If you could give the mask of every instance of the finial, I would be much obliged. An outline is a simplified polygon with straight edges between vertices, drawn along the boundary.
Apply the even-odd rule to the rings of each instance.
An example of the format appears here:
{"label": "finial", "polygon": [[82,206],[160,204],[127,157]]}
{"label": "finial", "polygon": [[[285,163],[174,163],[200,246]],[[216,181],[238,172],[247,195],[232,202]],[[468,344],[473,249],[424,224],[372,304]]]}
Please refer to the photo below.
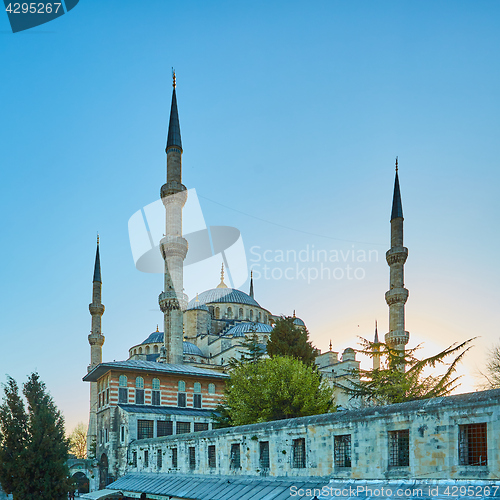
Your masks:
{"label": "finial", "polygon": [[398,172],[398,158],[396,155],[395,168],[396,172]]}
{"label": "finial", "polygon": [[253,279],[253,270],[251,270],[251,279]]}
{"label": "finial", "polygon": [[198,294],[197,292],[195,302],[199,302],[199,299]]}
{"label": "finial", "polygon": [[293,312],[293,318],[296,318],[296,313],[294,309]]}
{"label": "finial", "polygon": [[159,332],[159,326],[157,323],[156,332]]}
{"label": "finial", "polygon": [[217,288],[227,288],[227,286],[224,282],[224,263],[222,263],[221,272],[221,281]]}
{"label": "finial", "polygon": [[97,233],[97,245],[99,245],[99,233]]}
{"label": "finial", "polygon": [[173,83],[173,87],[175,90],[176,86],[176,76],[174,68],[172,66],[172,71]]}
{"label": "finial", "polygon": [[330,338],[329,350],[331,353],[332,349],[332,342]]}

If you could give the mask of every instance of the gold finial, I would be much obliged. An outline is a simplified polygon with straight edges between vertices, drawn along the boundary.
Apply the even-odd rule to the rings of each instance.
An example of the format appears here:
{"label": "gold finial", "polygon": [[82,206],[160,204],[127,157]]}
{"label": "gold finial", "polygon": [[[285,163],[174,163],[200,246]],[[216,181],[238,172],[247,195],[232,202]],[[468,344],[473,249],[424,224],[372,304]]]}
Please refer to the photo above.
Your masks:
{"label": "gold finial", "polygon": [[332,342],[330,338],[329,350],[331,353],[332,349]]}
{"label": "gold finial", "polygon": [[396,172],[398,172],[398,158],[396,155],[396,159],[395,166]]}
{"label": "gold finial", "polygon": [[293,312],[293,318],[296,318],[296,313],[294,309]]}
{"label": "gold finial", "polygon": [[222,263],[221,272],[221,281],[217,288],[227,288],[227,286],[224,282],[224,263]]}
{"label": "gold finial", "polygon": [[97,233],[97,245],[99,245],[99,233]]}
{"label": "gold finial", "polygon": [[172,66],[172,71],[173,83],[173,87],[175,90],[176,86],[176,76],[174,68]]}
{"label": "gold finial", "polygon": [[251,270],[251,279],[253,279],[253,270]]}
{"label": "gold finial", "polygon": [[157,323],[156,332],[159,332],[159,326]]}
{"label": "gold finial", "polygon": [[195,302],[199,302],[199,299],[198,294],[197,292]]}

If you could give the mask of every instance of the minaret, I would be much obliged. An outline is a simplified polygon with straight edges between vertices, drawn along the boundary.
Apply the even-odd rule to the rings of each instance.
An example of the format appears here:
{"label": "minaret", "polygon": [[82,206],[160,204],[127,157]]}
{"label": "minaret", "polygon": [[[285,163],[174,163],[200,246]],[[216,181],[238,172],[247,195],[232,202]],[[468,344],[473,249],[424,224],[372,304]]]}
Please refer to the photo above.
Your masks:
{"label": "minaret", "polygon": [[174,71],[173,76],[173,88],[170,117],[166,148],[167,160],[167,181],[161,188],[160,195],[166,211],[166,224],[165,235],[160,242],[160,250],[165,263],[164,272],[164,290],[159,296],[159,306],[164,315],[164,338],[165,356],[160,358],[168,363],[175,364],[183,364],[183,312],[187,306],[187,297],[184,293],[183,282],[183,262],[187,253],[188,245],[186,240],[182,236],[182,210],[187,198],[186,188],[182,183],[182,146],[176,96],[176,79]]}
{"label": "minaret", "polygon": [[409,292],[404,286],[404,265],[407,259],[408,253],[408,249],[403,246],[403,214],[398,174],[398,162],[396,157],[396,169],[392,209],[391,220],[391,248],[386,254],[386,258],[387,262],[390,267],[390,290],[384,295],[389,308],[389,331],[385,336],[385,340],[388,346],[394,349],[404,352],[405,346],[408,342],[409,338],[409,332],[405,331],[405,304],[408,298]]}
{"label": "minaret", "polygon": [[[93,280],[93,286],[92,303],[88,305],[91,316],[91,332],[88,336],[89,343],[91,347],[91,359],[88,368],[88,373],[102,362],[102,349],[105,339],[101,332],[101,319],[104,312],[105,308],[101,301],[101,293],[102,287],[100,261],[99,246],[99,236],[97,236],[97,244]],[[98,390],[96,382],[91,382],[90,387],[90,404],[89,423],[87,437],[87,457],[89,455],[93,441],[97,441],[97,408]]]}
{"label": "minaret", "polygon": [[253,300],[254,296],[254,292],[253,277],[253,271],[252,269],[251,273],[250,288],[249,295]]}
{"label": "minaret", "polygon": [[380,347],[376,344],[379,344],[378,330],[377,327],[377,319],[375,322],[375,327],[374,342],[372,342],[376,345],[373,347],[374,351],[373,358],[373,370],[377,370],[380,369]]}

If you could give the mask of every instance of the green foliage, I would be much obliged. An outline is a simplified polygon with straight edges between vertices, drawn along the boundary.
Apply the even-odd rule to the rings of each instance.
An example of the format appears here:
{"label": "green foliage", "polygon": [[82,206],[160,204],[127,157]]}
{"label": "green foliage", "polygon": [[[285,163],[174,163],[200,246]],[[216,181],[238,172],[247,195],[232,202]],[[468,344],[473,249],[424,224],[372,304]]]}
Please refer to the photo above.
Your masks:
{"label": "green foliage", "polygon": [[251,334],[246,336],[239,344],[239,347],[243,348],[243,350],[237,352],[240,354],[240,359],[233,358],[229,360],[229,365],[231,369],[233,369],[243,364],[250,363],[255,363],[259,361],[266,353],[265,349],[260,342],[257,334],[254,330],[250,330]]}
{"label": "green foliage", "polygon": [[[380,370],[359,370],[360,379],[359,383],[352,382],[350,386],[338,384],[336,385],[350,394],[351,398],[362,398],[368,404],[391,404],[449,395],[455,389],[459,386],[459,377],[454,376],[457,366],[467,351],[471,348],[470,343],[475,339],[470,339],[460,344],[456,343],[433,356],[419,360],[414,354],[422,345],[404,351],[404,355],[399,351],[391,348],[385,343],[374,343],[362,338],[360,343],[363,347],[359,352],[371,357],[380,356]],[[423,372],[430,368],[434,369],[439,365],[447,366],[443,375],[427,375]],[[444,360],[456,356],[449,364]]]}
{"label": "green foliage", "polygon": [[23,391],[27,404],[26,409],[21,399],[16,382],[10,376],[4,388],[5,393],[0,410],[0,482],[5,492],[13,494],[14,500],[64,500],[71,486],[68,477],[68,469],[66,465],[69,443],[65,437],[64,420],[61,413],[56,407],[51,396],[46,391],[45,384],[40,381],[38,374],[33,373],[23,387]]}
{"label": "green foliage", "polygon": [[232,370],[230,378],[226,384],[223,406],[229,418],[230,425],[241,425],[325,413],[332,409],[332,392],[327,382],[322,381],[319,373],[312,367],[306,365],[299,360],[286,356],[278,356],[253,363],[242,364]]}
{"label": "green foliage", "polygon": [[318,351],[309,340],[309,334],[306,328],[295,325],[293,317],[282,317],[276,321],[267,345],[267,353],[272,358],[276,356],[289,356],[302,361],[307,365],[314,366],[316,356],[318,355]]}

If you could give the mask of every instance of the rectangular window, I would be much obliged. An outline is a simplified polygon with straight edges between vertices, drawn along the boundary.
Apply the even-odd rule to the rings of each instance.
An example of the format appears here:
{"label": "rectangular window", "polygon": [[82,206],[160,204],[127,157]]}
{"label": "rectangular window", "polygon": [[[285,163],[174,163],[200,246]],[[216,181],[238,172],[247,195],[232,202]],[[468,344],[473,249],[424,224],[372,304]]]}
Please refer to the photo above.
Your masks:
{"label": "rectangular window", "polygon": [[334,436],[334,466],[337,468],[346,468],[351,467],[351,434],[345,435]]}
{"label": "rectangular window", "polygon": [[126,388],[119,388],[118,401],[118,403],[122,403],[124,404],[128,403],[128,389]]}
{"label": "rectangular window", "polygon": [[136,397],[135,404],[142,405],[144,404],[144,389],[136,389]]}
{"label": "rectangular window", "polygon": [[405,467],[409,466],[409,430],[391,431],[389,433],[389,467]]}
{"label": "rectangular window", "polygon": [[173,448],[172,451],[172,468],[176,469],[178,467],[177,452],[177,448]]}
{"label": "rectangular window", "polygon": [[162,468],[162,451],[163,450],[159,449],[157,451],[157,468],[160,469]]}
{"label": "rectangular window", "polygon": [[157,437],[167,436],[173,434],[173,422],[171,421],[157,421]]}
{"label": "rectangular window", "polygon": [[208,448],[208,466],[211,468],[216,468],[216,449],[215,445],[209,445]]}
{"label": "rectangular window", "polygon": [[154,390],[152,392],[152,402],[151,404],[155,406],[160,406],[160,391]]}
{"label": "rectangular window", "polygon": [[202,406],[202,398],[201,394],[194,394],[193,397],[193,407],[196,408],[201,408]]}
{"label": "rectangular window", "polygon": [[197,432],[204,431],[208,430],[208,423],[194,423],[194,432]]}
{"label": "rectangular window", "polygon": [[186,394],[184,393],[178,393],[178,407],[186,407]]}
{"label": "rectangular window", "polygon": [[138,420],[137,423],[137,439],[146,439],[153,438],[153,424],[154,424],[153,420]]}
{"label": "rectangular window", "polygon": [[137,453],[138,452],[134,451],[132,453],[132,466],[136,468],[137,466]]}
{"label": "rectangular window", "polygon": [[106,404],[109,404],[109,390],[110,392],[109,388],[107,389],[106,390]]}
{"label": "rectangular window", "polygon": [[125,440],[125,428],[126,427],[122,426],[120,428],[120,441],[123,443]]}
{"label": "rectangular window", "polygon": [[240,454],[240,444],[236,443],[232,443],[234,444],[231,444],[230,459],[230,468],[233,469],[238,469],[241,467]]}
{"label": "rectangular window", "polygon": [[269,441],[259,442],[259,464],[261,469],[269,469],[270,465],[269,450]]}
{"label": "rectangular window", "polygon": [[459,464],[469,466],[487,466],[487,423],[478,423],[476,424],[459,425]]}
{"label": "rectangular window", "polygon": [[306,460],[305,439],[303,438],[293,440],[292,452],[292,468],[305,468],[306,464]]}
{"label": "rectangular window", "polygon": [[191,423],[189,422],[177,422],[176,425],[176,434],[181,434],[188,433],[191,431],[190,426],[191,428]]}
{"label": "rectangular window", "polygon": [[193,470],[194,469],[196,468],[196,462],[195,447],[189,447],[189,468]]}
{"label": "rectangular window", "polygon": [[101,393],[99,393],[98,398],[98,407],[101,407]]}
{"label": "rectangular window", "polygon": [[145,450],[144,453],[144,467],[148,467],[149,465],[149,455],[148,450]]}

